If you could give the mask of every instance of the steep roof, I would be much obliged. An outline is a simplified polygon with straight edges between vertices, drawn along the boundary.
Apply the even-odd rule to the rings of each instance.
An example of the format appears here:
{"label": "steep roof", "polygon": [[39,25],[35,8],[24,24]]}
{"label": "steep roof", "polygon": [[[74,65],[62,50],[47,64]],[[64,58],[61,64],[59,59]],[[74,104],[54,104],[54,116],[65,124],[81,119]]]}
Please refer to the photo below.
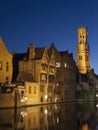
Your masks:
{"label": "steep roof", "polygon": [[41,59],[43,56],[45,49],[45,47],[41,48],[35,48],[35,59]]}
{"label": "steep roof", "polygon": [[8,54],[10,54],[7,48],[6,47],[4,42],[0,36],[0,54],[5,54],[3,55]]}
{"label": "steep roof", "polygon": [[51,45],[49,49],[48,48],[48,53],[49,59],[54,51],[54,53],[55,57],[58,58],[56,57],[61,57],[58,50],[56,48],[54,44],[55,43],[51,43]]}

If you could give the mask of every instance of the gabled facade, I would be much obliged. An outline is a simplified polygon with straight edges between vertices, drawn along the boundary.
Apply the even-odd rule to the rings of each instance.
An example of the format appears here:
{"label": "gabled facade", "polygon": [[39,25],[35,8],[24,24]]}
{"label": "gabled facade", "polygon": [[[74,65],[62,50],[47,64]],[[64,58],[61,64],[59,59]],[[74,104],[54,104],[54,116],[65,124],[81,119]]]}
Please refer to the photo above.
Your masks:
{"label": "gabled facade", "polygon": [[0,38],[0,84],[10,84],[12,80],[12,73],[13,69],[12,64],[12,56],[8,51],[6,47],[4,42],[3,41],[1,37]]}
{"label": "gabled facade", "polygon": [[48,65],[48,90],[49,100],[51,101],[55,101],[55,96],[54,92],[55,86],[55,82],[56,68],[56,61],[55,57],[56,59],[54,50],[50,49],[48,49],[49,62]]}
{"label": "gabled facade", "polygon": [[51,44],[50,49],[52,51],[54,51],[55,59],[56,68],[55,79],[55,87],[54,89],[55,101],[60,100],[62,101],[75,100],[76,82],[77,84],[76,74],[76,70],[77,70],[75,62],[73,58],[73,57],[72,53],[67,52],[69,51],[64,51],[60,52],[55,48],[54,44]]}
{"label": "gabled facade", "polygon": [[24,53],[23,58],[20,58],[22,59],[17,62],[19,62],[18,65],[19,63],[18,74],[16,80],[16,81],[21,82],[27,81],[34,82],[39,84],[40,93],[39,94],[39,102],[43,103],[48,102],[50,102],[54,100],[53,97],[53,90],[55,79],[55,65],[54,56],[51,52],[51,54],[48,54],[48,52],[46,48],[45,47],[41,48],[36,48],[35,49],[34,44],[30,44],[28,48],[27,53]]}
{"label": "gabled facade", "polygon": [[[55,80],[53,92],[54,92],[54,99],[55,103],[57,100],[58,102],[61,97],[61,87],[58,86],[58,81],[59,81],[61,77],[59,71],[60,73],[60,70],[56,68],[60,66],[61,61],[61,57],[54,44],[53,42],[48,50],[48,51],[51,55],[53,53],[55,60],[54,59],[55,63]],[[58,76],[59,80],[57,78]]]}

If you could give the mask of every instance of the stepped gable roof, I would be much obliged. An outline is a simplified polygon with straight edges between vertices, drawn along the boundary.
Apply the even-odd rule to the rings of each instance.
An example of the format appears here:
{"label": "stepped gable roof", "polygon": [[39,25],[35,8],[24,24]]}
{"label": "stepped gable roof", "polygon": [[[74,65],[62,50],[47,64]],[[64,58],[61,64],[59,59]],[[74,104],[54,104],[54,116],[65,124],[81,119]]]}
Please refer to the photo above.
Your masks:
{"label": "stepped gable roof", "polygon": [[19,72],[19,73],[17,77],[16,82],[18,79],[22,79],[19,81],[24,81],[35,82],[33,75],[31,73],[23,72]]}
{"label": "stepped gable roof", "polygon": [[35,48],[35,59],[41,59],[43,56],[44,52],[46,48],[44,47],[40,48]]}

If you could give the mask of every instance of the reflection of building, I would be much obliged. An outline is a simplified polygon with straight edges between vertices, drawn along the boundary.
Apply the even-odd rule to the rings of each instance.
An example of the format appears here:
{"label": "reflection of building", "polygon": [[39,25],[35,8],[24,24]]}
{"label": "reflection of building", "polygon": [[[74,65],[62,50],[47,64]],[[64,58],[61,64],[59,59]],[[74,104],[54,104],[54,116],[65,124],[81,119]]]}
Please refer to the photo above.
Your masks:
{"label": "reflection of building", "polygon": [[10,84],[12,80],[12,56],[8,51],[1,37],[0,38],[0,83],[3,84],[1,83],[6,84]]}
{"label": "reflection of building", "polygon": [[87,28],[83,27],[80,27],[78,30],[78,41],[76,53],[77,53],[77,64],[79,71],[81,74],[85,74],[90,71],[91,67],[90,69],[90,50],[87,39],[88,31],[87,33]]}
{"label": "reflection of building", "polygon": [[76,130],[77,128],[77,123],[75,109],[75,104],[67,103],[69,104],[55,104],[39,106],[28,107],[24,107],[16,109],[0,109],[0,130],[69,130],[73,129]]}

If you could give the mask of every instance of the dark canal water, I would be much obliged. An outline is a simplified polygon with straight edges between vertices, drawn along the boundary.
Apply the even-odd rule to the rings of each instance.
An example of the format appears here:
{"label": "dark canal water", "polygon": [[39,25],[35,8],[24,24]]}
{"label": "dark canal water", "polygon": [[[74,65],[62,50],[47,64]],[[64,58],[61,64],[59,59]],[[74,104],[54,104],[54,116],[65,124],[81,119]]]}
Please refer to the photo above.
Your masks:
{"label": "dark canal water", "polygon": [[65,103],[61,104],[56,104],[39,106],[27,107],[15,109],[0,109],[0,130],[98,130],[98,111],[95,103]]}

